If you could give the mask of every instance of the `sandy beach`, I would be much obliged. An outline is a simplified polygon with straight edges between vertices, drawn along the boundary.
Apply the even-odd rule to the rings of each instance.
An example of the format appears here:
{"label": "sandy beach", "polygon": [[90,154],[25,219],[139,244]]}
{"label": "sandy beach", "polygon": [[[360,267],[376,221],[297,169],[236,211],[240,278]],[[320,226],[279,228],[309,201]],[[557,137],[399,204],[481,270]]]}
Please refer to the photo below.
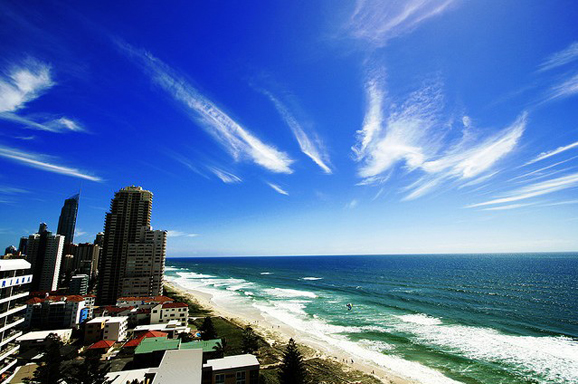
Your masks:
{"label": "sandy beach", "polygon": [[183,287],[173,281],[168,281],[164,283],[182,295],[187,295],[204,307],[212,311],[215,315],[223,317],[242,326],[251,325],[270,345],[285,344],[291,338],[311,349],[307,355],[329,360],[341,364],[345,371],[352,369],[361,371],[378,379],[383,383],[404,384],[418,382],[403,377],[403,375],[389,370],[372,362],[351,354],[339,348],[304,334],[276,319],[263,314],[258,310],[252,307],[241,310],[229,308],[217,303],[211,294]]}

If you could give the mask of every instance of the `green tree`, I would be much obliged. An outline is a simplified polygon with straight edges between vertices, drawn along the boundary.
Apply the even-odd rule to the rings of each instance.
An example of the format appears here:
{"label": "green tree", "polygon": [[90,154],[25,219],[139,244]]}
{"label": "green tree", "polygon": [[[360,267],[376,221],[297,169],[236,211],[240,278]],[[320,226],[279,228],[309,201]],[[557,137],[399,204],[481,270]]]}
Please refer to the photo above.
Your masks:
{"label": "green tree", "polygon": [[303,358],[296,345],[293,339],[291,338],[285,350],[279,372],[279,380],[280,384],[303,384],[307,383],[307,372]]}
{"label": "green tree", "polygon": [[35,370],[33,378],[30,380],[26,380],[30,383],[49,384],[58,384],[63,378],[61,370],[61,364],[63,360],[60,351],[63,345],[63,343],[59,337],[55,333],[51,333],[45,338],[44,355],[40,362],[39,367]]}
{"label": "green tree", "polygon": [[259,338],[252,328],[251,326],[247,326],[243,331],[242,340],[242,352],[250,354],[258,350],[259,348]]}
{"label": "green tree", "polygon": [[106,374],[110,371],[110,364],[105,364],[101,366],[99,355],[91,355],[86,357],[82,363],[73,366],[66,378],[66,384],[109,384],[111,381],[106,378]]}
{"label": "green tree", "polygon": [[203,322],[199,330],[201,334],[201,339],[204,340],[209,340],[216,339],[217,337],[217,333],[215,329],[212,321],[210,317],[206,317]]}
{"label": "green tree", "polygon": [[194,340],[193,336],[191,333],[187,332],[183,332],[179,333],[178,337],[181,341],[182,342],[189,342]]}
{"label": "green tree", "polygon": [[215,354],[217,358],[221,358],[225,356],[226,351],[228,348],[228,346],[226,340],[223,338],[220,342],[216,344],[216,345],[213,349],[215,350]]}

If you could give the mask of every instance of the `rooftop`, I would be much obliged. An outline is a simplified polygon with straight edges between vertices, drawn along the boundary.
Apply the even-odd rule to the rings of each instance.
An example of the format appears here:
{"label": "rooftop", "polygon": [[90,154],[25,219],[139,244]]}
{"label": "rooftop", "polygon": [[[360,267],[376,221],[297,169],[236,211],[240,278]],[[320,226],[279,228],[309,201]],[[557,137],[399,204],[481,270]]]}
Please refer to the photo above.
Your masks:
{"label": "rooftop", "polygon": [[140,354],[153,353],[151,352],[159,351],[174,350],[178,348],[180,341],[179,339],[170,339],[159,337],[153,338],[146,338],[142,340],[135,350],[135,355]]}
{"label": "rooftop", "polygon": [[185,382],[192,384],[200,384],[202,379],[202,350],[180,350],[178,351],[167,351],[164,356],[153,380],[152,384],[181,384]]}
{"label": "rooftop", "polygon": [[115,343],[115,341],[113,340],[101,340],[97,342],[91,345],[91,346],[87,348],[91,350],[98,349],[108,349],[112,347]]}
{"label": "rooftop", "polygon": [[178,303],[171,302],[173,303],[166,303],[162,304],[162,308],[176,308],[187,307],[189,306],[185,303],[177,302]]}
{"label": "rooftop", "polygon": [[218,359],[214,359],[208,360],[204,366],[212,366],[213,371],[235,369],[235,368],[253,366],[258,366],[259,362],[255,356],[250,354],[240,355],[230,356]]}
{"label": "rooftop", "polygon": [[89,324],[93,324],[100,323],[104,322],[111,323],[121,322],[128,321],[128,316],[123,316],[113,317],[107,316],[104,316],[100,317],[96,317],[86,323]]}
{"label": "rooftop", "polygon": [[0,259],[0,272],[7,271],[26,269],[30,269],[31,268],[31,264],[27,261],[23,259]]}
{"label": "rooftop", "polygon": [[117,299],[117,303],[121,301],[140,301],[144,303],[159,302],[159,303],[164,302],[173,302],[174,300],[168,297],[164,296],[154,296],[150,297],[121,297]]}
{"label": "rooftop", "polygon": [[72,329],[60,329],[56,330],[51,330],[35,331],[26,333],[21,336],[16,340],[17,342],[30,341],[39,341],[43,340],[50,334],[54,333],[61,338],[69,339],[72,333]]}

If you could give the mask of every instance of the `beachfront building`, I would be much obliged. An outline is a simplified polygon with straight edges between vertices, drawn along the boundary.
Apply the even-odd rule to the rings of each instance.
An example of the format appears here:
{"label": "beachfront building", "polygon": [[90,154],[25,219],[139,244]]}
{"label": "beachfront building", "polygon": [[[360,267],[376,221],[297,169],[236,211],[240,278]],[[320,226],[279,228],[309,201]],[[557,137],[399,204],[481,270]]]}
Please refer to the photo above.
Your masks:
{"label": "beachfront building", "polygon": [[33,278],[30,272],[31,264],[27,261],[23,259],[0,259],[0,375],[4,374],[8,371],[13,368],[17,361],[14,357],[14,353],[18,351],[19,346],[13,342],[23,333],[17,327],[25,321],[21,314],[26,309],[26,305],[22,302],[28,295],[28,287]]}
{"label": "beachfront building", "polygon": [[203,351],[203,358],[205,361],[209,358],[214,357],[216,352],[215,347],[222,341],[219,339],[200,341],[183,342],[179,339],[170,339],[166,337],[156,337],[146,338],[140,341],[134,352],[134,358],[133,362],[135,367],[141,368],[158,366],[165,355],[167,351],[182,350],[193,350],[197,349]]}
{"label": "beachfront building", "polygon": [[203,384],[258,384],[260,365],[256,357],[250,354],[241,355],[229,356],[218,359],[208,360],[203,366]]}
{"label": "beachfront building", "polygon": [[187,324],[189,312],[187,303],[162,303],[164,304],[159,304],[151,308],[150,320],[150,324],[158,324],[167,323],[172,320],[176,320],[183,326]]}
{"label": "beachfront building", "polygon": [[34,297],[26,301],[25,327],[29,328],[42,330],[68,328],[78,328],[80,324],[89,318],[89,305],[87,297],[79,295],[59,295],[57,296]]}
{"label": "beachfront building", "polygon": [[136,186],[128,186],[117,192],[111,202],[110,212],[106,214],[103,248],[99,262],[99,275],[97,305],[114,305],[120,296],[149,296],[162,295],[166,238],[166,232],[160,231],[153,231],[150,225],[153,193]]}
{"label": "beachfront building", "polygon": [[48,292],[57,290],[60,271],[64,242],[64,236],[58,235],[54,235],[48,231],[46,223],[41,223],[39,227],[38,233],[30,235],[27,242],[27,259],[31,264],[31,268],[33,276],[32,282],[30,286],[30,291],[44,291]]}
{"label": "beachfront building", "polygon": [[114,317],[107,316],[105,317],[97,317],[87,322],[85,326],[84,341],[85,344],[91,344],[101,340],[106,340],[121,341],[126,340],[128,328],[128,317],[124,316]]}

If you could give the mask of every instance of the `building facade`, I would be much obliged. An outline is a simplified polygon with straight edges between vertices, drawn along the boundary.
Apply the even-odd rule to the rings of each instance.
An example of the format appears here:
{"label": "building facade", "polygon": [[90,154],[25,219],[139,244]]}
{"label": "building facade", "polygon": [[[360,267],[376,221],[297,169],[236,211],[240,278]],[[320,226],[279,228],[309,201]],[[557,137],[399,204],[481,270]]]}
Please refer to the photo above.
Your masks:
{"label": "building facade", "polygon": [[96,278],[97,275],[99,259],[101,250],[99,246],[100,245],[88,243],[79,243],[77,249],[75,259],[75,269],[78,273],[87,274],[91,280]]}
{"label": "building facade", "polygon": [[15,341],[23,332],[16,328],[25,321],[23,313],[26,308],[24,301],[29,294],[28,287],[33,277],[30,270],[31,264],[23,259],[0,259],[0,375],[10,370],[18,362],[13,356],[19,348]]}
{"label": "building facade", "polygon": [[127,256],[126,270],[121,291],[122,296],[153,296],[162,294],[163,289],[166,249],[166,239],[167,235],[166,231],[157,230],[153,230],[149,227],[141,227],[139,235],[135,242],[128,245]]}
{"label": "building facade", "polygon": [[57,234],[64,236],[65,240],[64,239],[65,244],[73,243],[76,221],[78,209],[79,201],[79,194],[77,194],[65,200],[63,207],[62,207],[57,230]]}
{"label": "building facade", "polygon": [[89,311],[86,298],[79,295],[68,295],[66,296],[49,296],[42,298],[34,297],[26,301],[25,327],[33,329],[49,329],[78,328],[81,323],[88,319]]}
{"label": "building facade", "polygon": [[41,223],[39,229],[38,233],[29,236],[27,243],[27,259],[31,264],[33,278],[30,287],[30,291],[54,291],[58,288],[58,283],[64,243],[64,237],[60,235],[54,235],[48,231],[45,223]]}
{"label": "building facade", "polygon": [[111,305],[116,303],[117,298],[123,295],[162,295],[162,282],[164,270],[166,235],[159,231],[152,231],[150,224],[153,194],[137,186],[128,186],[115,193],[111,203],[110,212],[106,215],[102,254],[99,261],[98,288],[97,305]]}
{"label": "building facade", "polygon": [[86,295],[88,292],[89,276],[85,274],[78,274],[71,277],[68,291],[69,295]]}
{"label": "building facade", "polygon": [[151,313],[150,324],[158,324],[167,323],[172,320],[176,320],[183,326],[188,323],[188,314],[189,312],[187,303],[165,303],[163,304],[159,304],[151,308]]}

